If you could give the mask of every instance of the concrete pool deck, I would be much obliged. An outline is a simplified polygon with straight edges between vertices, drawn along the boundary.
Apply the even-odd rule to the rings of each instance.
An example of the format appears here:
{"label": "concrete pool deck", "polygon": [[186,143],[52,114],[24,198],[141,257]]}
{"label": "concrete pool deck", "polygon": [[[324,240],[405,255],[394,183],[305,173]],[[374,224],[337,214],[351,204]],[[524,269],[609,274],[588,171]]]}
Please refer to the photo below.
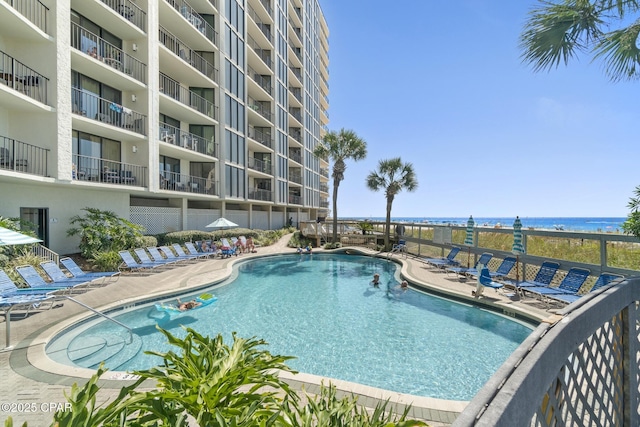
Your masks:
{"label": "concrete pool deck", "polygon": [[[35,411],[6,412],[6,405],[0,407],[0,423],[10,415],[18,425],[26,421],[32,426],[50,425],[56,406],[66,401],[64,395],[74,383],[83,383],[95,371],[56,364],[43,353],[46,343],[64,327],[92,315],[86,308],[65,300],[62,306],[30,315],[24,319],[11,319],[11,349],[3,350],[7,345],[4,331],[5,325],[0,325],[0,403],[15,404],[12,409],[24,409],[26,404]],[[290,237],[286,236],[274,245],[260,248],[257,254],[246,254],[226,259],[215,259],[186,264],[146,275],[125,274],[116,282],[74,297],[83,303],[100,310],[123,306],[145,298],[186,292],[210,283],[222,281],[229,276],[236,261],[259,256],[292,253],[293,249],[285,247]],[[373,408],[377,403],[388,399],[397,410],[402,411],[406,405],[412,404],[410,417],[425,420],[431,427],[449,426],[468,403],[408,395],[332,379],[338,390],[358,396],[358,403]],[[417,288],[421,287],[459,299],[477,301],[471,295],[472,283],[430,268],[416,258],[394,255],[393,259],[402,261],[402,274]],[[488,288],[480,304],[487,304],[509,316],[521,316],[539,320],[550,317],[551,313],[533,301],[516,302]],[[101,382],[102,388],[99,394],[100,403],[114,398],[122,386],[129,383],[121,373],[107,372]],[[313,375],[301,373],[296,375],[285,373],[283,378],[297,389],[303,389],[310,394],[316,393],[323,378]],[[376,253],[365,249],[353,248],[354,252]]]}

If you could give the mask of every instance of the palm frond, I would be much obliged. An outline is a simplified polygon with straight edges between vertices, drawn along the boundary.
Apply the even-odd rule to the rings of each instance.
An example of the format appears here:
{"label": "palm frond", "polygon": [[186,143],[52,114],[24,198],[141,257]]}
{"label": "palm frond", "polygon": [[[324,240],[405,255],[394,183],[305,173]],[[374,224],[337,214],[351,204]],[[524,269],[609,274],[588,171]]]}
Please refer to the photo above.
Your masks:
{"label": "palm frond", "polygon": [[629,80],[636,80],[640,78],[640,50],[637,45],[640,32],[640,22],[637,21],[629,27],[608,33],[595,48],[595,58],[602,58],[605,63],[605,72],[612,81]]}

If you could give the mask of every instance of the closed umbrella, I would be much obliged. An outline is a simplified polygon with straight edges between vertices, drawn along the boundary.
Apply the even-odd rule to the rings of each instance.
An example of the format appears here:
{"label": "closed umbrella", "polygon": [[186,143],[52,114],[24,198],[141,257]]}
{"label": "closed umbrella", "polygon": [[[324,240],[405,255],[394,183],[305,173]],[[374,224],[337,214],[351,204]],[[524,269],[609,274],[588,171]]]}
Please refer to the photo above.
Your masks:
{"label": "closed umbrella", "polygon": [[212,228],[221,230],[233,228],[238,227],[238,224],[232,222],[222,217],[221,217],[206,226],[208,228]]}
{"label": "closed umbrella", "polygon": [[0,246],[5,246],[27,244],[41,242],[42,240],[8,229],[0,226]]}
{"label": "closed umbrella", "polygon": [[516,282],[520,281],[519,280],[519,255],[525,253],[525,249],[523,245],[522,224],[518,216],[517,216],[514,222],[513,227],[513,239],[512,252],[516,257]]}
{"label": "closed umbrella", "polygon": [[466,231],[466,237],[463,244],[468,246],[468,257],[467,268],[471,267],[470,266],[470,247],[473,246],[474,242],[474,227],[475,223],[472,216],[471,215],[467,222]]}

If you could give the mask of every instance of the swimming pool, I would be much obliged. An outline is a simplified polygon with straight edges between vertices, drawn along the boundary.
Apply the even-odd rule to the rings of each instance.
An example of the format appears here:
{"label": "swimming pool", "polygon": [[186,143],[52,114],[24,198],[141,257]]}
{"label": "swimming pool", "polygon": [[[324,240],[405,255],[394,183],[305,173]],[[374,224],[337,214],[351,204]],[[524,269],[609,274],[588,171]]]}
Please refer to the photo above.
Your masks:
{"label": "swimming pool", "polygon": [[[85,323],[53,340],[46,349],[50,357],[59,362],[95,368],[102,359],[111,370],[147,369],[160,360],[143,352],[146,348],[164,352],[170,348],[164,336],[157,332],[156,324],[180,336],[184,335],[180,325],[189,326],[204,334],[214,335],[221,332],[229,343],[232,331],[243,337],[255,336],[267,340],[270,353],[297,356],[287,364],[295,370],[415,395],[454,400],[469,400],[533,329],[529,326],[471,305],[454,302],[413,290],[402,291],[394,288],[399,282],[398,265],[388,260],[362,256],[318,254],[289,255],[256,259],[239,264],[237,277],[208,290],[219,298],[210,306],[173,316],[159,311],[150,303],[112,316],[134,329],[133,344],[125,344],[128,338],[127,331],[114,323],[100,320]],[[369,284],[374,273],[380,274],[381,287],[375,288]]]}

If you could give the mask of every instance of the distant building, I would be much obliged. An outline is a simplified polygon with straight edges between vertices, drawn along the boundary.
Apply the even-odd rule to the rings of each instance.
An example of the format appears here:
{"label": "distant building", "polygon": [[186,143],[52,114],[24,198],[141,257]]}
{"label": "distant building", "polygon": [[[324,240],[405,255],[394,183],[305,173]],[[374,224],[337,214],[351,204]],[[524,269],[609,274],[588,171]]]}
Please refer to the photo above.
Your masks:
{"label": "distant building", "polygon": [[78,241],[66,236],[70,218],[86,207],[109,210],[146,227],[149,234],[188,229],[200,229],[222,215],[244,227],[267,229],[283,227],[291,216],[295,222],[325,216],[328,205],[328,164],[312,155],[328,125],[328,29],[318,0],[24,0],[0,4],[0,216],[19,217],[35,222],[46,245],[61,253],[76,252]]}

